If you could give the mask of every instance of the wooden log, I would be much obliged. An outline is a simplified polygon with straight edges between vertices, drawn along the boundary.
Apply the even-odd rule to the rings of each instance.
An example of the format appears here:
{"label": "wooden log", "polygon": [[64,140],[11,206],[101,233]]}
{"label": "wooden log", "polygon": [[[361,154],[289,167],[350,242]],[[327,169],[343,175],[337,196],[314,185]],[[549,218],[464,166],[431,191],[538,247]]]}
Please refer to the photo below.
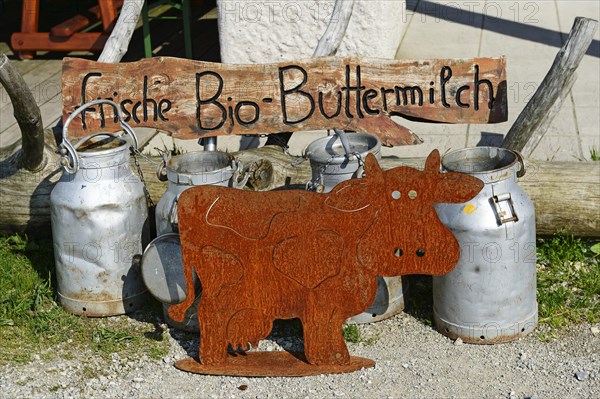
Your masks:
{"label": "wooden log", "polygon": [[[527,160],[527,172],[519,183],[535,204],[537,235],[550,235],[565,227],[578,236],[600,237],[600,218],[598,214],[600,207],[600,162],[554,162]],[[61,174],[51,131],[47,131],[45,152],[50,159],[45,169],[36,174],[17,169],[13,158],[0,163],[1,176],[10,175],[0,186],[0,232],[25,232],[36,236],[50,234],[49,211],[49,193]],[[253,187],[264,191],[274,189],[304,189],[311,176],[309,161],[290,156],[277,146],[268,146],[233,154],[252,172],[250,181]],[[166,190],[166,183],[157,179],[155,166],[140,158],[140,163],[150,194],[156,203]],[[408,158],[404,159],[384,157],[380,162],[384,169],[402,165],[422,168],[425,158]],[[153,158],[158,163],[160,158]]]}
{"label": "wooden log", "polygon": [[[536,227],[538,235],[550,235],[565,227],[571,230],[577,236],[600,237],[600,218],[598,213],[600,208],[600,163],[589,161],[566,162],[526,160],[527,174],[518,182],[533,201],[536,208]],[[288,188],[303,189],[312,176],[309,161],[299,162],[301,159],[287,155],[282,149],[276,146],[270,146],[240,152],[235,154],[240,160],[250,168],[256,167],[258,162],[263,162],[261,171],[267,170],[261,181],[260,172],[253,175],[254,185],[260,185],[261,190]],[[166,185],[155,178],[154,168],[142,160],[142,166],[151,195],[157,201],[165,190]],[[387,169],[402,165],[422,168],[425,158],[390,158],[384,157],[381,162],[383,168]],[[272,165],[272,173],[265,167],[265,161]]]}
{"label": "wooden log", "polygon": [[43,168],[36,172],[30,172],[19,165],[20,150],[0,162],[0,232],[5,233],[17,232],[35,236],[50,236],[51,232],[50,217],[50,192],[61,175],[54,135],[51,130],[46,130],[42,139],[43,147],[43,156],[47,161],[42,163]]}
{"label": "wooden log", "polygon": [[527,165],[528,173],[518,182],[533,201],[536,209],[536,231],[538,235],[549,235],[566,228],[579,236],[600,237],[600,163],[592,161],[572,162],[551,162],[528,160]]}
{"label": "wooden log", "polygon": [[502,147],[522,152],[525,157],[530,156],[548,129],[548,127],[558,112],[566,96],[569,92],[576,78],[575,72],[581,60],[585,54],[593,38],[598,26],[598,21],[589,18],[577,17],[570,32],[569,37],[558,53],[553,64],[542,82],[505,137]]}
{"label": "wooden log", "polygon": [[30,171],[36,171],[44,167],[43,146],[44,146],[43,135],[43,124],[40,111],[34,98],[26,83],[15,67],[11,64],[5,54],[0,53],[0,82],[10,97],[13,107],[14,116],[22,132],[22,148],[18,157],[18,166],[21,166]]}

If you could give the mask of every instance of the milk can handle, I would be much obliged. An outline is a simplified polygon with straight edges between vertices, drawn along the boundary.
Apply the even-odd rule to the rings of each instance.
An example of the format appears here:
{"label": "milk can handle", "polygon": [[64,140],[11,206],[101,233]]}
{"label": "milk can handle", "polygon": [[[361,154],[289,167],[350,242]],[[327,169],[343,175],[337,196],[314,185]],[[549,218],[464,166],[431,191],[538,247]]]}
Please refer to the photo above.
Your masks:
{"label": "milk can handle", "polygon": [[516,174],[517,178],[520,178],[524,176],[526,172],[525,166],[524,159],[521,153],[513,150],[517,158],[517,162],[519,163],[519,169],[518,169]]}
{"label": "milk can handle", "polygon": [[349,141],[345,131],[340,129],[334,128],[335,135],[340,139],[342,145],[347,156],[350,156],[352,153]]}
{"label": "milk can handle", "polygon": [[[67,119],[63,126],[62,136],[62,145],[66,151],[66,155],[70,158],[71,162],[63,163],[63,167],[67,172],[72,174],[77,172],[79,168],[79,158],[76,149],[68,140],[68,126],[74,118],[80,114],[83,111],[91,106],[98,104],[111,104],[116,111],[119,122],[126,134],[130,135],[131,147],[135,153],[138,149],[138,140],[133,129],[123,120],[122,114],[120,109],[116,103],[107,99],[98,99],[89,102],[76,109]],[[118,136],[108,133],[96,133],[78,142],[77,145],[79,145],[83,142],[99,135]]]}

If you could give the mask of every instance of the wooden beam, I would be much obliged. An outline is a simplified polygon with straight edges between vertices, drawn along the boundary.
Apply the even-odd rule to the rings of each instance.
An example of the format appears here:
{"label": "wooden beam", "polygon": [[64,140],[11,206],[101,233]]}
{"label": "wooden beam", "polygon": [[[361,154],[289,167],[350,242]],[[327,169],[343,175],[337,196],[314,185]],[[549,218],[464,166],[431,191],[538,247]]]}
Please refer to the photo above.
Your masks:
{"label": "wooden beam", "polygon": [[100,0],[98,2],[101,12],[101,17],[104,31],[109,32],[112,28],[115,21],[117,17],[117,5],[118,1],[112,0]]}
{"label": "wooden beam", "polygon": [[[25,33],[37,32],[39,23],[39,0],[31,0],[29,1],[24,1],[22,6],[21,27],[21,31]],[[35,56],[35,51],[20,51],[15,47],[13,42],[13,49],[18,50],[20,59],[31,59]]]}
{"label": "wooden beam", "polygon": [[[549,235],[557,232],[564,227],[569,228],[576,236],[600,237],[600,218],[598,218],[598,201],[600,197],[600,163],[591,161],[553,162],[526,159],[527,174],[518,182],[535,204],[536,212],[536,230],[538,235]],[[2,161],[0,165],[7,171],[15,174],[2,180],[0,187],[0,232],[26,232],[32,235],[50,235],[49,195],[60,173],[56,168],[58,161],[52,131],[46,132],[47,146],[44,154],[48,159],[46,169],[39,173],[28,173],[24,170],[14,170],[10,160]],[[303,189],[312,176],[309,162],[298,162],[298,158],[290,156],[277,146],[270,146],[240,152],[234,154],[248,170],[256,171],[249,176],[252,186],[263,191],[279,188],[296,189]],[[140,160],[146,183],[153,199],[156,203],[166,189],[166,182],[159,181],[156,176],[156,167],[145,161]],[[421,168],[426,158],[384,158],[380,162],[384,169],[403,165]],[[266,163],[270,164],[273,168],[266,168]],[[155,157],[155,162],[160,162],[159,158]],[[272,173],[263,173],[269,169]]]}
{"label": "wooden beam", "polygon": [[101,51],[109,35],[105,33],[95,32],[90,32],[84,33],[78,32],[67,38],[63,37],[53,37],[49,32],[41,32],[27,33],[17,32],[12,35],[11,40],[12,48],[18,51]]}
{"label": "wooden beam", "polygon": [[[188,139],[238,134],[256,134],[339,128],[378,135],[384,145],[418,144],[420,139],[391,120],[390,115],[449,123],[492,123],[505,121],[507,117],[505,58],[493,58],[413,60],[387,60],[352,57],[344,58],[327,57],[264,65],[230,65],[162,57],[130,63],[108,64],[66,57],[63,62],[63,118],[84,102],[99,98],[110,98],[116,101],[132,126],[148,126],[172,133],[175,138]],[[90,110],[70,125],[75,137],[99,129],[115,131],[121,128],[113,119],[113,110],[105,107],[101,110]]]}

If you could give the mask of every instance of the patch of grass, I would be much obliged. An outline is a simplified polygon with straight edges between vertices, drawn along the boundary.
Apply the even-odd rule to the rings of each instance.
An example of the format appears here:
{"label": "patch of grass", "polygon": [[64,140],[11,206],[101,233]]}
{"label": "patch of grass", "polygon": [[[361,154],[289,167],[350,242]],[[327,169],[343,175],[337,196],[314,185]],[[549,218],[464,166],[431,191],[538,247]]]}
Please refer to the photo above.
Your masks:
{"label": "patch of grass", "polygon": [[92,332],[92,339],[98,349],[107,353],[112,353],[119,352],[122,347],[127,345],[128,342],[139,343],[139,337],[133,335],[128,331],[109,328],[102,326],[97,326]]}
{"label": "patch of grass", "polygon": [[151,345],[146,353],[148,357],[155,360],[159,360],[165,357],[169,352],[169,348],[167,344],[166,343],[162,345]]}
{"label": "patch of grass", "polygon": [[598,254],[593,251],[597,248],[565,231],[562,231],[548,239],[539,239],[538,244],[538,266],[537,296],[539,308],[539,322],[553,328],[563,328],[575,323],[585,322],[594,323],[600,321],[600,266],[598,262]]}
{"label": "patch of grass", "polygon": [[343,337],[346,342],[355,343],[353,344],[363,343],[367,345],[371,345],[375,343],[380,337],[365,338],[361,332],[359,327],[355,324],[348,324],[343,327]]}
{"label": "patch of grass", "polygon": [[[98,319],[76,316],[62,309],[57,303],[56,298],[53,247],[50,241],[35,242],[17,235],[0,237],[0,364],[31,362],[33,354],[43,354],[44,359],[48,356],[56,356],[56,348],[60,348],[62,358],[74,358],[79,350],[90,350],[102,356],[116,352],[128,355],[141,354],[145,353],[157,358],[168,354],[168,340],[163,340],[163,332],[159,324],[143,323],[131,323],[127,316],[105,319]],[[135,315],[142,320],[155,320],[158,315],[162,313],[161,307],[153,303]]]}
{"label": "patch of grass", "polygon": [[538,240],[537,254],[539,263],[549,264],[547,263],[556,264],[571,261],[584,261],[588,256],[587,246],[581,239],[576,237],[571,233],[565,230],[562,230],[550,238]]}
{"label": "patch of grass", "polygon": [[345,325],[343,328],[343,337],[346,342],[354,343],[358,343],[362,341],[362,337],[359,329],[357,325],[353,324],[349,324],[351,325]]}
{"label": "patch of grass", "polygon": [[596,146],[590,148],[590,157],[592,161],[600,161],[600,152]]}

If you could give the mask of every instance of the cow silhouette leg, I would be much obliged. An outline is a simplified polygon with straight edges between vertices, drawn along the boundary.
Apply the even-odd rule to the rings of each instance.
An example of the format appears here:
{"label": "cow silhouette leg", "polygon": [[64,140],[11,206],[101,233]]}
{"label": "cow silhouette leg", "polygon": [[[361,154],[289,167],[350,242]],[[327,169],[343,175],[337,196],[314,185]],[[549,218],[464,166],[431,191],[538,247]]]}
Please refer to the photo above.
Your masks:
{"label": "cow silhouette leg", "polygon": [[226,314],[214,304],[206,304],[202,307],[202,300],[198,309],[198,318],[200,329],[199,359],[201,363],[205,365],[218,364],[225,362],[227,358],[227,334],[226,329],[229,318],[222,314]]}
{"label": "cow silhouette leg", "polygon": [[[314,312],[319,314],[309,315],[302,319],[304,335],[304,345],[305,355],[309,363],[314,365],[337,364],[346,364],[349,360],[349,355],[343,339],[341,327],[343,322],[338,321],[332,322],[329,312]],[[337,331],[334,331],[333,325],[337,326]]]}
{"label": "cow silhouette leg", "polygon": [[327,343],[328,340],[326,336],[327,331],[326,324],[320,324],[313,321],[307,321],[303,320],[304,346],[305,355],[309,363],[315,365],[331,364],[332,360]]}
{"label": "cow silhouette leg", "polygon": [[343,324],[347,317],[346,315],[341,315],[339,312],[335,311],[329,322],[329,328],[328,335],[330,338],[331,350],[335,358],[336,363],[341,364],[347,364],[350,360],[348,349],[343,337]]}

